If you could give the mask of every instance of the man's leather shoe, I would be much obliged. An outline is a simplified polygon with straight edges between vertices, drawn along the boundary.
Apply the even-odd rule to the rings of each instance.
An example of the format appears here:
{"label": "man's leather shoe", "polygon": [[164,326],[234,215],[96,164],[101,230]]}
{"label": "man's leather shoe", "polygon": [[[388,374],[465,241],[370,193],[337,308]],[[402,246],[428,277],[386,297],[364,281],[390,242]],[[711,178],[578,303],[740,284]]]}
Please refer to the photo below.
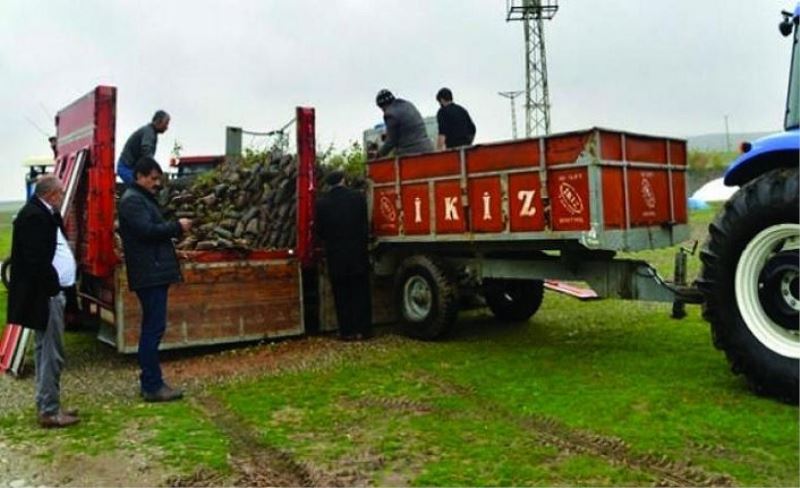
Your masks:
{"label": "man's leather shoe", "polygon": [[146,402],[166,402],[178,400],[183,397],[183,391],[179,389],[174,389],[164,384],[160,389],[153,393],[142,392],[142,396]]}
{"label": "man's leather shoe", "polygon": [[44,428],[60,428],[65,427],[79,423],[81,421],[77,417],[71,416],[61,412],[50,415],[44,414],[40,414],[38,418],[39,425]]}

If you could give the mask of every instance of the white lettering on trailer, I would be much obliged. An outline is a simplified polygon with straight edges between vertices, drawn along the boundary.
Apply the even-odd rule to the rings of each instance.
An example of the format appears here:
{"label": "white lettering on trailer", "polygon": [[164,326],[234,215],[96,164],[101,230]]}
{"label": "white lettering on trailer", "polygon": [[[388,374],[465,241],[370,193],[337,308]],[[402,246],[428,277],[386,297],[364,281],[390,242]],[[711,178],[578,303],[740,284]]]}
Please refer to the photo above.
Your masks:
{"label": "white lettering on trailer", "polygon": [[525,217],[533,217],[536,213],[536,209],[533,203],[536,190],[520,190],[518,193],[518,200],[522,200],[522,208],[520,212],[520,216]]}
{"label": "white lettering on trailer", "polygon": [[652,184],[648,178],[643,176],[641,182],[641,192],[643,200],[646,206],[650,209],[655,209],[657,201],[656,195],[654,190]]}
{"label": "white lettering on trailer", "polygon": [[445,220],[460,220],[458,215],[456,206],[455,205],[459,197],[445,197],[444,201],[445,205]]}
{"label": "white lettering on trailer", "polygon": [[483,220],[492,220],[490,209],[490,201],[491,197],[489,193],[488,192],[484,192],[482,197],[483,201],[484,209],[483,216]]}
{"label": "white lettering on trailer", "polygon": [[421,198],[419,197],[415,197],[414,201],[415,213],[415,223],[420,223],[422,222],[421,215]]}

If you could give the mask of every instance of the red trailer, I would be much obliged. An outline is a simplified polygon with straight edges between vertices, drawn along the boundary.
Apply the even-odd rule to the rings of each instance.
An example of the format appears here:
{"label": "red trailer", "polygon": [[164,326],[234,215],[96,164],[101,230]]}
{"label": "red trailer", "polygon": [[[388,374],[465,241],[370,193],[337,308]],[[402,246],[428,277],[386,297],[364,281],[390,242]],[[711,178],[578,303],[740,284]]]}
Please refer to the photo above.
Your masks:
{"label": "red trailer", "polygon": [[376,160],[368,163],[370,210],[376,242],[374,252],[376,276],[392,278],[396,311],[412,336],[437,338],[454,322],[460,303],[485,303],[500,320],[527,320],[540,305],[545,279],[588,282],[599,296],[662,301],[698,301],[695,292],[666,284],[646,262],[614,259],[615,253],[672,246],[688,238],[686,199],[686,143],[682,140],[595,128],[588,130],[417,155]]}
{"label": "red trailer", "polygon": [[[314,188],[314,109],[298,108],[296,112],[298,158],[297,225],[298,235],[296,248],[246,253],[198,252],[180,262],[184,281],[170,288],[168,324],[162,347],[172,348],[298,335],[304,332],[301,265],[310,262],[311,253]],[[66,218],[68,238],[76,251],[80,274],[79,296],[83,309],[101,319],[100,338],[123,352],[136,352],[138,341],[140,312],[136,296],[128,290],[124,265],[116,255],[114,243],[115,200],[114,146],[115,140],[116,88],[101,85],[59,112],[56,119],[58,143],[58,168],[67,167],[63,162],[82,161],[85,168],[76,184],[74,201]]]}

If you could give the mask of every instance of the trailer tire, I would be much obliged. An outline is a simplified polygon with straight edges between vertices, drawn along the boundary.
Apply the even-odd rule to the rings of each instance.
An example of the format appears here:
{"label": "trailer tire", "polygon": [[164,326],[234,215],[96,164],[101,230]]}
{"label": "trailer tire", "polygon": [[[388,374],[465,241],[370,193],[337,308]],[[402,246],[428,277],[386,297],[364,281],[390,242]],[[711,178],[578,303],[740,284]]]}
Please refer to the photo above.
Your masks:
{"label": "trailer tire", "polygon": [[7,290],[9,289],[11,276],[11,259],[12,258],[8,257],[2,261],[2,265],[0,265],[0,279]]}
{"label": "trailer tire", "polygon": [[724,351],[733,373],[744,375],[750,388],[759,395],[768,396],[792,403],[798,403],[798,371],[800,363],[800,336],[798,332],[798,311],[800,304],[798,293],[798,250],[800,235],[797,168],[785,168],[771,171],[744,185],[726,204],[709,227],[709,234],[701,254],[703,266],[697,285],[704,295],[703,317],[710,322],[714,346]]}
{"label": "trailer tire", "polygon": [[456,319],[458,311],[458,293],[456,284],[449,271],[443,264],[431,256],[415,255],[404,260],[397,273],[394,287],[397,307],[405,333],[412,337],[425,340],[432,340],[442,337],[451,327]]}
{"label": "trailer tire", "polygon": [[540,280],[486,279],[484,283],[484,297],[489,308],[496,318],[504,322],[527,322],[536,312],[542,303],[544,292],[544,282]]}

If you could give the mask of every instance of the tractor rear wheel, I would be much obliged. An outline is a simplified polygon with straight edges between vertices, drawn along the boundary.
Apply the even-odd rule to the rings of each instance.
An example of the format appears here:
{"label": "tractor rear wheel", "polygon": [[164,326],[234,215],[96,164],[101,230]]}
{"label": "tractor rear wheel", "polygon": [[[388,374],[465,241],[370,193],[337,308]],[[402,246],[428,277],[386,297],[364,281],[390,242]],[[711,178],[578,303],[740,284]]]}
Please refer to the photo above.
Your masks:
{"label": "tractor rear wheel", "polygon": [[785,168],[771,171],[744,185],[726,204],[709,227],[709,235],[701,255],[703,268],[697,284],[705,296],[703,315],[710,322],[715,346],[724,351],[734,373],[743,374],[756,393],[794,403],[798,402],[798,372],[800,364],[800,334],[798,330],[798,313],[800,309],[798,262],[800,240],[798,168]]}

